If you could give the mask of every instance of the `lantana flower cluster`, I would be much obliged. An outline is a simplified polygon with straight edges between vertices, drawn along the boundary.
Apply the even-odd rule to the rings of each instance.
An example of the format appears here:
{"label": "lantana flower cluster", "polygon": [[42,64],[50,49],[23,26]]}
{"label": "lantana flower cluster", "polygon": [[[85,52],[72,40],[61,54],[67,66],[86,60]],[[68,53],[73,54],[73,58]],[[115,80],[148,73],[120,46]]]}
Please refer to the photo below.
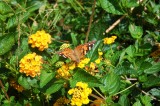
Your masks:
{"label": "lantana flower cluster", "polygon": [[89,58],[86,58],[82,59],[78,64],[79,69],[80,68],[84,68],[86,64],[88,64],[90,60]]}
{"label": "lantana flower cluster", "polygon": [[89,99],[88,96],[92,93],[92,89],[90,88],[88,88],[88,84],[86,83],[81,82],[77,82],[76,87],[69,90],[68,93],[70,95],[72,95],[71,104],[72,105],[81,106],[83,104],[88,104],[89,103]]}
{"label": "lantana flower cluster", "polygon": [[116,36],[110,36],[112,37],[107,38],[109,37],[104,38],[103,41],[104,44],[110,44],[114,43],[116,38],[118,37]]}
{"label": "lantana flower cluster", "polygon": [[76,67],[75,63],[72,63],[68,64],[64,64],[57,70],[57,74],[58,73],[56,77],[58,78],[62,77],[66,79],[68,79],[72,76],[71,75],[69,71],[74,69]]}
{"label": "lantana flower cluster", "polygon": [[51,42],[51,35],[47,33],[43,30],[42,31],[38,31],[34,34],[30,35],[29,38],[28,43],[31,44],[32,49],[33,48],[37,47],[39,51],[43,51],[44,49],[48,48],[48,44],[52,43]]}
{"label": "lantana flower cluster", "polygon": [[59,50],[63,50],[63,49],[71,47],[70,46],[70,44],[65,43],[61,45]]}
{"label": "lantana flower cluster", "polygon": [[40,71],[42,67],[41,65],[42,63],[42,56],[40,56],[35,53],[30,53],[28,54],[21,59],[19,63],[20,70],[18,70],[22,73],[24,73],[28,76],[34,77],[38,75],[40,75]]}

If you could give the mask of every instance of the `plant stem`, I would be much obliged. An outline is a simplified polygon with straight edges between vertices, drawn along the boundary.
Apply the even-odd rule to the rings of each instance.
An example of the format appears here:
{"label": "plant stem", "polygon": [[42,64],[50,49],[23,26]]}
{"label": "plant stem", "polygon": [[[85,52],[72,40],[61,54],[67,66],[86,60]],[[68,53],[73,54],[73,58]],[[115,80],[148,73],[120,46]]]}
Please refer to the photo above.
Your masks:
{"label": "plant stem", "polygon": [[0,85],[2,89],[3,90],[5,95],[9,102],[9,100],[10,100],[8,95],[5,89],[1,80],[0,81]]}

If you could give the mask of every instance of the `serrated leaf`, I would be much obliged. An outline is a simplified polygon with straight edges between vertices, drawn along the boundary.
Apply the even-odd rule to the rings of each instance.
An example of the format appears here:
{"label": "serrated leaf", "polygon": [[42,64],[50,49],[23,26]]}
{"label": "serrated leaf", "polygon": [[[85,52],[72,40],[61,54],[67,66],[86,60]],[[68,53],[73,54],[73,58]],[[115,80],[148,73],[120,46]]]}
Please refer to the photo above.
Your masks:
{"label": "serrated leaf", "polygon": [[71,33],[72,42],[75,47],[77,44],[77,39],[76,38],[77,34]]}
{"label": "serrated leaf", "polygon": [[143,30],[141,26],[137,26],[134,24],[130,24],[129,27],[129,32],[130,32],[132,37],[136,39],[137,39],[141,38],[143,34]]}
{"label": "serrated leaf", "polygon": [[15,43],[16,42],[18,38],[17,33],[11,33],[4,35],[0,40],[0,55],[2,55],[9,51]]}
{"label": "serrated leaf", "polygon": [[40,88],[44,87],[50,80],[54,78],[55,74],[56,73],[47,73],[46,71],[42,71],[40,77]]}
{"label": "serrated leaf", "polygon": [[119,5],[118,6],[119,1],[117,0],[99,0],[101,5],[104,10],[110,13],[120,15],[124,14],[121,9]]}
{"label": "serrated leaf", "polygon": [[149,68],[144,70],[144,73],[148,74],[152,74],[160,71],[160,61],[159,63],[155,63],[154,65]]}
{"label": "serrated leaf", "polygon": [[131,57],[134,57],[136,49],[135,48],[133,45],[130,45],[130,46],[125,49],[127,50],[125,50],[127,54]]}
{"label": "serrated leaf", "polygon": [[143,83],[143,87],[146,88],[150,87],[155,86],[158,84],[160,84],[159,81],[160,83],[160,79],[157,75],[157,77],[152,75],[147,78],[148,80],[147,81]]}
{"label": "serrated leaf", "polygon": [[132,105],[134,106],[142,106],[141,102],[139,100]]}
{"label": "serrated leaf", "polygon": [[125,75],[136,74],[137,73],[136,70],[133,69],[129,67],[125,66],[119,66],[115,68],[114,72],[118,75]]}
{"label": "serrated leaf", "polygon": [[142,103],[146,106],[152,106],[151,101],[151,97],[150,97],[146,95],[142,96],[140,96]]}
{"label": "serrated leaf", "polygon": [[73,78],[74,79],[70,80],[70,84],[72,88],[73,87],[75,86],[77,82],[83,82],[88,83],[89,87],[97,87],[101,85],[100,81],[95,77],[91,75],[85,71],[81,69],[76,68],[74,71],[76,71],[74,75],[73,74]]}
{"label": "serrated leaf", "polygon": [[143,70],[148,69],[153,65],[149,62],[145,61],[140,65],[140,69]]}
{"label": "serrated leaf", "polygon": [[64,81],[57,81],[55,82],[54,82],[52,86],[47,89],[46,92],[47,94],[51,94],[57,92],[59,89],[63,87]]}
{"label": "serrated leaf", "polygon": [[160,98],[160,89],[158,88],[154,88],[149,91],[151,94],[152,95],[156,97]]}
{"label": "serrated leaf", "polygon": [[122,106],[129,106],[129,100],[127,96],[128,95],[122,95],[119,100],[118,103]]}
{"label": "serrated leaf", "polygon": [[24,23],[32,14],[28,12],[24,12],[26,13],[15,15],[14,15],[11,17],[9,19],[6,26],[6,29],[8,29],[18,25],[18,23]]}
{"label": "serrated leaf", "polygon": [[122,0],[122,2],[123,6],[128,8],[135,7],[139,6],[139,3],[138,5],[137,0]]}
{"label": "serrated leaf", "polygon": [[114,65],[116,65],[117,61],[118,62],[120,55],[122,52],[123,51],[118,51],[116,52],[108,59],[111,60],[111,64]]}
{"label": "serrated leaf", "polygon": [[97,41],[94,45],[92,49],[89,51],[88,52],[86,56],[90,58],[91,60],[92,61],[98,58],[98,48],[101,42],[102,41]]}
{"label": "serrated leaf", "polygon": [[17,59],[19,59],[23,58],[26,54],[30,52],[29,46],[28,43],[28,38],[22,38],[21,41],[20,45],[21,44],[19,48],[18,47],[15,53],[15,57],[16,56],[20,57]]}
{"label": "serrated leaf", "polygon": [[0,14],[3,14],[1,15],[6,14],[8,14],[6,13],[12,12],[12,8],[9,6],[11,5],[9,5],[5,2],[4,1],[0,1]]}
{"label": "serrated leaf", "polygon": [[101,77],[101,81],[104,85],[105,86],[100,86],[101,91],[106,94],[112,95],[118,92],[120,88],[120,80],[119,76],[114,73],[110,73],[108,74],[102,78]]}
{"label": "serrated leaf", "polygon": [[37,1],[32,1],[28,3],[28,7],[29,6],[26,11],[30,13],[38,9],[42,6],[43,6],[45,2]]}
{"label": "serrated leaf", "polygon": [[20,76],[18,80],[18,83],[26,89],[30,89],[31,87],[28,82],[26,77]]}

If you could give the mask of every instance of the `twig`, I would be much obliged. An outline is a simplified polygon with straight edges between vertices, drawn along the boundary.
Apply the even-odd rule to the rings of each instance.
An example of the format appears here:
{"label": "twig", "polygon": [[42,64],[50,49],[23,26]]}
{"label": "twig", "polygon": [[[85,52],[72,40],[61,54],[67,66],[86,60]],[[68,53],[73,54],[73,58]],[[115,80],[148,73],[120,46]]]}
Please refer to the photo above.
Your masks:
{"label": "twig", "polygon": [[86,43],[88,42],[88,39],[89,35],[92,22],[94,14],[96,2],[96,0],[94,0],[94,3],[92,9],[92,13],[90,17],[88,28],[88,30],[86,34],[85,44]]}
{"label": "twig", "polygon": [[122,19],[125,18],[126,15],[124,15],[121,17],[109,27],[106,31],[106,33],[108,33],[121,22]]}
{"label": "twig", "polygon": [[8,100],[10,100],[8,95],[5,89],[1,80],[0,81],[0,85],[2,89],[3,90],[5,95]]}
{"label": "twig", "polygon": [[90,94],[90,96],[91,96],[99,100],[105,101],[104,100],[104,99],[97,96],[98,95]]}
{"label": "twig", "polygon": [[104,99],[106,98],[98,92],[94,87],[93,89],[98,95]]}
{"label": "twig", "polygon": [[117,95],[129,89],[137,84],[137,82],[135,83],[123,90],[113,95]]}
{"label": "twig", "polygon": [[144,91],[139,88],[135,87],[144,94],[149,96],[153,99],[159,101],[160,101],[160,100],[159,100],[150,94]]}

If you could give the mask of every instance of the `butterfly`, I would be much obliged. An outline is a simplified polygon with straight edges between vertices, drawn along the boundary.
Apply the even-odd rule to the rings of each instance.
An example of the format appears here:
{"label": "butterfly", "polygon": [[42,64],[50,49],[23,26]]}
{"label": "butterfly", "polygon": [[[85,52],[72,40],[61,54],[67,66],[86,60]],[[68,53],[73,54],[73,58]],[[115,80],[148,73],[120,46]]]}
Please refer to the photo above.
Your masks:
{"label": "butterfly", "polygon": [[95,41],[93,41],[83,44],[79,45],[76,47],[74,48],[76,49],[72,49],[68,48],[61,50],[63,51],[58,52],[59,55],[65,57],[63,58],[68,58],[77,63],[79,63],[82,58],[84,58],[85,54],[86,56],[87,51],[91,50],[91,49],[95,43]]}

